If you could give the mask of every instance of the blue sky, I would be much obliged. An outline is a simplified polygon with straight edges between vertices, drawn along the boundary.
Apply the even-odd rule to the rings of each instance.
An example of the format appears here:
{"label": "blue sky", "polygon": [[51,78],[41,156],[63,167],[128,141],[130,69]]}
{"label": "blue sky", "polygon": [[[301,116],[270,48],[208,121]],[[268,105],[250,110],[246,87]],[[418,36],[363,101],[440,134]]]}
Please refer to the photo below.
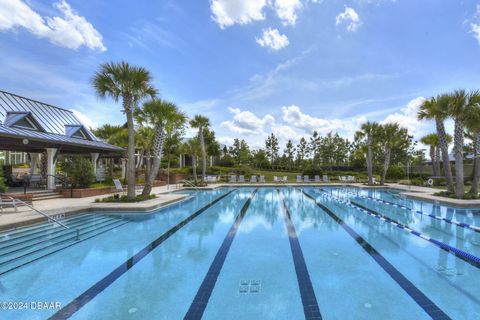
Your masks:
{"label": "blue sky", "polygon": [[244,138],[255,146],[261,146],[266,135],[273,131],[284,141],[290,138],[295,141],[315,130],[325,133],[334,130],[349,138],[364,120],[397,121],[411,130],[417,138],[433,130],[432,124],[415,120],[416,111],[423,98],[459,88],[479,89],[480,17],[480,1],[468,0],[247,0],[80,1],[76,0],[44,1],[0,0],[0,89],[20,94],[77,111],[87,124],[122,123],[125,118],[113,101],[97,99],[90,83],[92,76],[102,62],[124,60],[150,69],[162,98],[176,102],[188,115],[201,114],[209,116],[221,142],[228,143],[235,137]]}

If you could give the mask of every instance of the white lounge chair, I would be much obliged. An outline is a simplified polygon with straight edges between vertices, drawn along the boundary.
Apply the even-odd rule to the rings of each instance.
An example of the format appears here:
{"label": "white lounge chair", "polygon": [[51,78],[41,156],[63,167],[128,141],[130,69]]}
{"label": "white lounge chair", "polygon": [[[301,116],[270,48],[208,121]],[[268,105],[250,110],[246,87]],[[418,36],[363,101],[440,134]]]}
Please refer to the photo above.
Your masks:
{"label": "white lounge chair", "polygon": [[254,175],[252,177],[251,175],[250,182],[253,183],[257,183],[257,177],[258,176]]}
{"label": "white lounge chair", "polygon": [[310,179],[308,175],[304,175],[303,178],[304,182],[303,180],[304,183],[309,183],[310,181]]}
{"label": "white lounge chair", "polygon": [[236,183],[237,181],[237,176],[235,175],[230,175],[229,179],[229,183]]}
{"label": "white lounge chair", "polygon": [[288,181],[288,176],[283,176],[282,182],[287,183]]}
{"label": "white lounge chair", "polygon": [[297,183],[301,183],[302,181],[302,176],[298,175],[297,177],[296,175],[296,181]]}
{"label": "white lounge chair", "polygon": [[115,191],[118,192],[124,193],[127,189],[127,188],[123,186],[119,179],[115,179],[111,180],[113,181],[115,187]]}
{"label": "white lounge chair", "polygon": [[19,203],[17,203],[15,199],[10,199],[2,198],[0,195],[0,212],[3,212],[4,206],[10,207],[13,206],[16,213],[17,212],[18,212],[17,204],[21,204]]}
{"label": "white lounge chair", "polygon": [[315,175],[314,178],[314,182],[318,183],[322,181],[320,181],[320,176],[319,175]]}
{"label": "white lounge chair", "polygon": [[280,182],[280,179],[276,176],[273,177],[273,182],[275,183]]}
{"label": "white lounge chair", "polygon": [[239,178],[239,183],[245,183],[245,179],[244,175],[240,175]]}
{"label": "white lounge chair", "polygon": [[259,178],[259,183],[265,183],[265,176],[261,175]]}
{"label": "white lounge chair", "polygon": [[328,175],[323,175],[323,182],[327,183],[328,181],[329,183],[329,179]]}

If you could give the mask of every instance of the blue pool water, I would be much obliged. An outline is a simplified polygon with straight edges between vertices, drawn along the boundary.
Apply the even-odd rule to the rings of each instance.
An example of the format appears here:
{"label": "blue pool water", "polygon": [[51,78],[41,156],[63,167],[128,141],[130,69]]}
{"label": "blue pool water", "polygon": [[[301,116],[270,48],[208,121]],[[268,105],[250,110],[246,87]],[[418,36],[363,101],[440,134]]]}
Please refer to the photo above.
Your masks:
{"label": "blue pool water", "polygon": [[[88,214],[67,219],[64,223],[81,230],[80,241],[49,223],[0,233],[0,319],[325,319],[480,319],[480,210],[454,208],[406,198],[395,190],[340,187],[301,187],[261,188],[246,187],[236,189],[226,188],[192,193],[190,199],[147,214]],[[40,310],[37,302],[54,304]]]}

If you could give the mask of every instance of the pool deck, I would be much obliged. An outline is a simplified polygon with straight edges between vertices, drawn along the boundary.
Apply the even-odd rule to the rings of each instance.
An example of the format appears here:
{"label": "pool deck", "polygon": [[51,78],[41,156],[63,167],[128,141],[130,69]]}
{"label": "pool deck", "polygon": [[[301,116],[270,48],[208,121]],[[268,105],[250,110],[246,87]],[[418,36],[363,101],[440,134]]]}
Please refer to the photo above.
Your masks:
{"label": "pool deck", "polygon": [[[185,194],[174,194],[168,192],[179,190],[171,186],[168,190],[166,186],[153,188],[152,194],[156,194],[157,198],[146,201],[135,203],[96,203],[95,199],[106,197],[111,195],[106,195],[81,198],[63,198],[35,201],[33,207],[55,219],[61,219],[65,217],[88,212],[124,212],[145,214],[159,208],[182,200],[189,196]],[[37,223],[44,222],[48,219],[40,214],[25,206],[18,207],[18,212],[15,212],[13,208],[6,208],[0,214],[0,230],[4,230]]]}
{"label": "pool deck", "polygon": [[[180,190],[183,188],[176,189],[174,185],[170,185],[170,187],[165,186],[153,188],[153,194],[157,194],[157,198],[139,203],[96,203],[95,199],[108,196],[108,195],[80,198],[63,198],[44,200],[34,202],[34,208],[43,212],[51,217],[61,219],[68,216],[90,212],[123,212],[145,214],[159,208],[182,200],[189,196],[185,194],[179,194],[169,193],[172,191]],[[369,186],[359,183],[275,183],[252,184],[248,183],[227,184],[223,183],[217,184],[212,184],[202,189],[206,190],[224,187],[279,187],[283,186],[292,187],[315,186],[319,187],[324,186],[348,186],[360,188],[390,188],[404,191],[403,194],[408,197],[414,199],[438,203],[449,206],[464,208],[480,208],[480,200],[465,200],[451,199],[432,195],[440,190],[426,187],[410,186],[395,184],[388,184],[384,186]],[[45,217],[27,207],[19,207],[16,213],[13,208],[6,208],[0,215],[0,230],[10,229],[46,221]]]}

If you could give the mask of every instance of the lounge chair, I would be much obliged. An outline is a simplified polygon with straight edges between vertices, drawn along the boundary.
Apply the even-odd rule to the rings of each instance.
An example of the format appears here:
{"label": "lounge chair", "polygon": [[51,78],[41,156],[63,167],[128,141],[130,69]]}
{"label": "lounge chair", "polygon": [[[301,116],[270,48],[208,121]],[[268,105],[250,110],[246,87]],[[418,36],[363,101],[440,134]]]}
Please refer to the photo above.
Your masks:
{"label": "lounge chair", "polygon": [[259,178],[259,183],[265,183],[265,176],[261,175]]}
{"label": "lounge chair", "polygon": [[239,183],[245,183],[245,179],[244,175],[240,175],[239,178]]}
{"label": "lounge chair", "polygon": [[237,176],[235,175],[230,175],[229,179],[229,183],[236,183],[237,181]]}
{"label": "lounge chair", "polygon": [[252,177],[251,175],[250,182],[253,183],[257,183],[257,177],[258,176],[254,175]]}
{"label": "lounge chair", "polygon": [[320,177],[319,175],[315,175],[314,178],[314,182],[317,183],[321,182]]}
{"label": "lounge chair", "polygon": [[3,212],[4,206],[9,207],[14,207],[15,212],[18,212],[17,204],[21,204],[21,203],[12,198],[2,198],[0,195],[0,211]]}
{"label": "lounge chair", "polygon": [[372,182],[374,186],[375,184],[376,186],[377,182],[375,177],[372,177]]}
{"label": "lounge chair", "polygon": [[302,176],[298,175],[297,177],[296,175],[296,181],[297,183],[301,183],[302,181]]}
{"label": "lounge chair", "polygon": [[323,175],[323,182],[328,183],[329,182],[329,178],[328,175]]}
{"label": "lounge chair", "polygon": [[113,179],[113,182],[115,187],[115,191],[117,192],[124,193],[127,189],[127,187],[124,187],[120,181],[119,179]]}
{"label": "lounge chair", "polygon": [[308,175],[304,175],[303,177],[304,183],[309,183],[310,181],[310,179]]}
{"label": "lounge chair", "polygon": [[288,176],[283,176],[282,182],[287,183],[288,183]]}
{"label": "lounge chair", "polygon": [[275,183],[280,182],[280,180],[277,176],[273,176],[273,182]]}

